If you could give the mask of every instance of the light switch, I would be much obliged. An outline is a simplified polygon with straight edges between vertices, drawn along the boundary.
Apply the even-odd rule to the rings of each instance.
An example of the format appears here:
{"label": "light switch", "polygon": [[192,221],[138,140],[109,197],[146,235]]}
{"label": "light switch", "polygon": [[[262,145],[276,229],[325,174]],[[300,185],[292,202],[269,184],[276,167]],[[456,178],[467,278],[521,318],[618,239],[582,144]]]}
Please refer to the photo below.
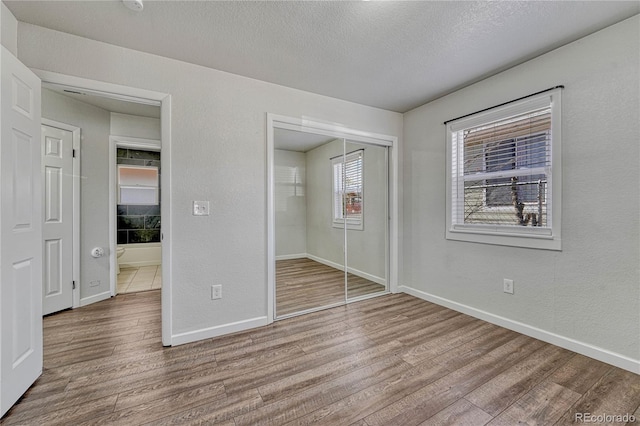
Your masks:
{"label": "light switch", "polygon": [[193,215],[196,216],[208,216],[209,214],[209,201],[193,201]]}

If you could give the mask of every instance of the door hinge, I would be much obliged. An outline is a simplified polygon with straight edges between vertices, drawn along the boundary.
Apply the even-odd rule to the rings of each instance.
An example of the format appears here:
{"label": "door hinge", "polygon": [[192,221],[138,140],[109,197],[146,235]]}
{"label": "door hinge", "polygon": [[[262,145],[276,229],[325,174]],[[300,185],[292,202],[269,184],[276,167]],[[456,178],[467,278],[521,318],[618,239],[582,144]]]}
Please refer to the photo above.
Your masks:
{"label": "door hinge", "polygon": [[76,158],[76,150],[74,149],[72,149],[72,157],[75,158]]}
{"label": "door hinge", "polygon": [[73,281],[72,282],[72,289],[76,290],[74,289],[76,289],[76,284],[75,280]]}

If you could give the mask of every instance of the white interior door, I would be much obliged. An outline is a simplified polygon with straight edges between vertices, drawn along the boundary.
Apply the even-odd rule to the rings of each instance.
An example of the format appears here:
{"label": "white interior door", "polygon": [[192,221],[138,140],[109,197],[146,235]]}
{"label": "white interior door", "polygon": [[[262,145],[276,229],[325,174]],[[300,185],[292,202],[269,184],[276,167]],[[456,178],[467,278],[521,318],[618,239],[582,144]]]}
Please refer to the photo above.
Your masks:
{"label": "white interior door", "polygon": [[72,307],[73,301],[73,140],[72,132],[42,124],[42,167],[44,204],[43,215],[43,315],[52,313]]}
{"label": "white interior door", "polygon": [[0,327],[0,416],[4,414],[41,374],[43,366],[42,310],[42,214],[40,125],[41,119],[41,83],[39,78],[13,56],[6,48],[2,47],[0,62],[1,75],[0,122]]}

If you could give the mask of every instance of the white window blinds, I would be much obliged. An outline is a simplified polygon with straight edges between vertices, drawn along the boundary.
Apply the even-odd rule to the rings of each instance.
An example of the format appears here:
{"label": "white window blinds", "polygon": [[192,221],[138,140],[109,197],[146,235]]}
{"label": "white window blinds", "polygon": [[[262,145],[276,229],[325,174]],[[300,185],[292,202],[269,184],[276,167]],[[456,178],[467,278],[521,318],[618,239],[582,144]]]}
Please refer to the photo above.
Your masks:
{"label": "white window blinds", "polygon": [[547,107],[486,124],[459,130],[455,136],[462,149],[463,157],[463,166],[460,174],[463,196],[458,199],[458,207],[463,213],[463,223],[473,223],[507,225],[533,226],[546,227],[548,200],[547,194],[548,173],[551,163],[551,108]]}
{"label": "white window blinds", "polygon": [[346,219],[347,224],[357,228],[362,227],[363,219],[363,162],[364,150],[359,150],[349,154],[332,159],[333,177],[333,220],[334,224],[343,224]]}

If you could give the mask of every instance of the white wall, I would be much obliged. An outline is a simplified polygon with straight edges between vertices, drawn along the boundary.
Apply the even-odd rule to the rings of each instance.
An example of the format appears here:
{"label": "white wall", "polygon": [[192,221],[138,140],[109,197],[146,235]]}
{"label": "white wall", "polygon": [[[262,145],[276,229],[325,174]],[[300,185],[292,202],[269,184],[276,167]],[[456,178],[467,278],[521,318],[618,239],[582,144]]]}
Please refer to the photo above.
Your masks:
{"label": "white wall", "polygon": [[[385,279],[386,235],[385,237],[386,199],[384,192],[387,187],[386,176],[383,172],[385,164],[385,149],[381,147],[358,145],[347,143],[347,153],[359,149],[364,149],[364,230],[347,230],[347,243],[348,267],[382,279]],[[307,152],[307,185],[308,189],[307,226],[307,253],[311,255],[340,265],[344,265],[344,229],[332,227],[332,175],[331,158],[342,155],[344,149],[342,140],[335,140]]]}
{"label": "white wall", "polygon": [[307,213],[306,182],[306,153],[275,149],[274,154],[275,175],[274,180],[275,226],[275,243],[276,257],[288,257],[306,254],[306,217]]}
{"label": "white wall", "polygon": [[161,138],[161,132],[160,119],[111,112],[111,118],[110,131],[112,136],[125,136],[145,139],[160,140]]}
{"label": "white wall", "polygon": [[0,3],[0,44],[6,48],[15,56],[17,56],[17,30],[18,22],[14,16],[4,3]]}
{"label": "white wall", "polygon": [[363,187],[364,193],[363,202],[364,226],[363,230],[347,229],[347,266],[358,274],[361,272],[378,278],[375,282],[384,283],[386,279],[386,232],[388,213],[388,185],[386,157],[386,147],[370,145],[360,145],[347,142],[345,152],[348,153],[360,149],[364,149],[364,166],[363,173],[364,183]]}
{"label": "white wall", "polygon": [[344,229],[332,228],[332,176],[330,159],[343,153],[343,142],[341,138],[307,151],[307,182],[308,196],[307,219],[307,253],[320,258],[340,265],[344,265]]}
{"label": "white wall", "polygon": [[[347,127],[392,135],[402,135],[402,115],[288,88],[149,54],[139,52],[19,22],[18,29],[18,57],[30,67],[172,94],[171,136],[172,215],[172,266],[173,334],[196,338],[229,330],[225,325],[254,319],[267,320],[266,229],[266,112],[340,123]],[[191,216],[191,200],[211,200],[211,215],[202,217]],[[210,287],[213,283],[223,285],[223,299],[210,301]],[[202,330],[199,334],[183,334]]]}
{"label": "white wall", "polygon": [[[42,93],[42,117],[68,124],[81,128],[81,172],[80,185],[81,189],[80,222],[80,300],[102,293],[110,291],[109,274],[109,256],[95,259],[90,254],[92,247],[103,247],[108,254],[109,245],[108,216],[109,211],[108,188],[109,163],[108,158],[110,113],[102,109],[43,88]],[[100,281],[98,286],[89,286],[92,281]]]}
{"label": "white wall", "polygon": [[[555,334],[566,344],[575,344],[584,351],[592,350],[621,364],[640,360],[640,241],[639,222],[640,58],[639,16],[632,18],[404,114],[404,241],[401,283],[415,294],[434,296],[514,322],[541,330],[542,334]],[[563,95],[563,239],[561,252],[505,247],[445,240],[445,138],[444,121],[554,86],[559,84],[566,85]],[[515,295],[502,293],[502,281],[504,277],[514,279]]]}

